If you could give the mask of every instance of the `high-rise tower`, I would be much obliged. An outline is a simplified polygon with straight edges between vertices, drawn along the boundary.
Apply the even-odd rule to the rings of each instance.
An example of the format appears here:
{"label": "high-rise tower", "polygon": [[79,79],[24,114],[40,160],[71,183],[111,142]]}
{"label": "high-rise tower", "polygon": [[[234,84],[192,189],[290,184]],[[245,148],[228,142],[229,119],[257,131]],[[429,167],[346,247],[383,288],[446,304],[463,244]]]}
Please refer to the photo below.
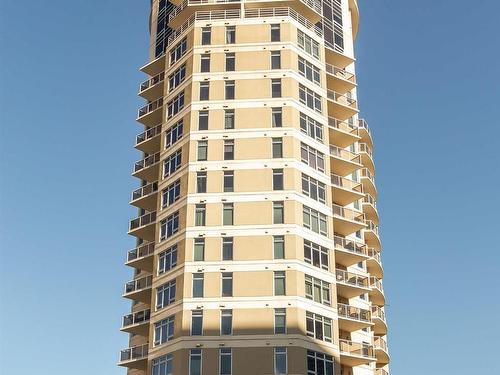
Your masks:
{"label": "high-rise tower", "polygon": [[137,217],[130,222],[129,234],[137,239],[136,247],[128,252],[126,264],[134,269],[133,280],[125,284],[124,297],[132,301],[131,313],[124,316],[122,330],[130,334],[129,347],[121,352],[120,365],[128,368],[128,375],[259,375],[263,374],[330,375],[388,375],[387,328],[384,309],[385,299],[382,283],[381,244],[378,231],[377,192],[374,181],[373,140],[366,122],[359,117],[353,43],[358,26],[357,0],[152,0],[150,60],[141,70],[148,76],[138,92],[148,103],[139,109],[137,121],[143,126],[134,146],[143,154],[132,170],[141,187],[132,192],[131,204],[139,209]]}

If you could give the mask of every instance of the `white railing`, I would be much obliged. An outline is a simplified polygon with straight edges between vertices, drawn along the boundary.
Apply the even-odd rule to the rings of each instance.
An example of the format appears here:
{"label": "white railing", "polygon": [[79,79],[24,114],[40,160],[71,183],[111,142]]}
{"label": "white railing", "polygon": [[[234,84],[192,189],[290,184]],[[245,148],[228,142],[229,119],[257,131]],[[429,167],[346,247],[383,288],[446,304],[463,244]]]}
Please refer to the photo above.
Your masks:
{"label": "white railing", "polygon": [[335,91],[331,90],[327,90],[327,98],[336,102],[342,105],[347,106],[354,108],[358,107],[356,106],[357,103],[355,99],[346,94],[339,93]]}
{"label": "white railing", "polygon": [[385,339],[381,337],[375,337],[374,341],[374,345],[375,349],[381,349],[387,353],[388,352],[388,348],[387,343]]}
{"label": "white railing", "polygon": [[339,339],[340,348],[340,352],[351,355],[359,356],[372,359],[374,356],[373,346],[365,343],[361,343],[350,341],[351,340]]}
{"label": "white railing", "polygon": [[378,290],[383,294],[384,293],[383,290],[382,280],[379,279],[373,276],[371,276],[370,279],[370,284],[371,288],[374,288]]}
{"label": "white railing", "polygon": [[138,346],[132,347],[125,349],[120,352],[120,363],[122,362],[126,362],[134,360],[140,360],[146,358],[147,358],[148,354],[149,344],[144,344]]}
{"label": "white railing", "polygon": [[362,187],[361,183],[341,176],[333,174],[331,174],[331,181],[332,185],[339,187],[344,189],[351,190],[361,193],[362,191]]}
{"label": "white railing", "polygon": [[124,294],[127,294],[146,289],[151,287],[152,285],[152,275],[150,275],[135,279],[130,281],[125,284]]}
{"label": "white railing", "polygon": [[334,145],[330,145],[329,147],[330,155],[347,161],[356,163],[360,164],[360,156],[354,153]]}
{"label": "white railing", "polygon": [[332,117],[328,117],[328,126],[331,128],[337,129],[346,133],[350,133],[355,135],[357,136],[359,132],[358,133],[358,128],[354,125],[345,120],[343,121],[336,119]]}
{"label": "white railing", "polygon": [[161,124],[150,128],[136,136],[136,146],[141,143],[154,137],[162,133],[161,132],[162,125]]}
{"label": "white railing", "polygon": [[349,239],[339,236],[335,235],[334,238],[334,244],[335,248],[343,250],[359,255],[368,256],[366,245],[362,243]]}
{"label": "white railing", "polygon": [[150,195],[157,192],[158,190],[158,182],[152,182],[137,189],[132,192],[131,202],[132,200],[132,202],[143,197]]}
{"label": "white railing", "polygon": [[372,148],[365,143],[359,143],[359,152],[362,152],[367,154],[371,157],[369,158],[373,158],[373,153]]}
{"label": "white railing", "polygon": [[150,242],[137,247],[127,252],[127,262],[129,262],[142,258],[152,255],[154,252],[155,243],[154,242]]}
{"label": "white railing", "polygon": [[339,216],[347,220],[359,222],[360,223],[364,223],[364,214],[361,212],[356,211],[333,203],[332,207],[334,216]]}
{"label": "white railing", "polygon": [[142,227],[146,225],[155,223],[156,219],[156,211],[155,211],[148,213],[141,216],[130,221],[129,231]]}
{"label": "white railing", "polygon": [[365,193],[365,196],[363,198],[363,202],[366,203],[370,204],[376,208],[376,201],[371,194],[367,193]]}
{"label": "white railing", "polygon": [[157,153],[146,157],[134,163],[134,170],[133,172],[135,173],[143,169],[156,164],[160,161],[160,152]]}
{"label": "white railing", "polygon": [[379,228],[373,221],[369,220],[365,220],[365,224],[368,226],[364,229],[367,230],[369,230],[374,232],[378,237],[379,233]]}
{"label": "white railing", "polygon": [[160,98],[156,100],[151,102],[150,102],[146,105],[142,107],[138,110],[138,118],[140,118],[162,107],[163,105],[163,98]]}
{"label": "white railing", "polygon": [[386,322],[385,312],[379,307],[377,306],[372,306],[371,311],[372,318],[378,318],[382,320],[384,322]]}
{"label": "white railing", "polygon": [[163,81],[166,73],[162,72],[157,75],[147,80],[140,84],[139,93],[141,93],[148,89],[149,88]]}
{"label": "white railing", "polygon": [[335,270],[337,284],[338,283],[345,284],[351,286],[369,289],[369,282],[368,277],[359,275],[357,274],[351,273],[347,271],[339,269]]}
{"label": "white railing", "polygon": [[350,319],[359,321],[364,322],[371,322],[371,315],[370,311],[345,304],[338,303],[337,306],[338,316],[342,318]]}
{"label": "white railing", "polygon": [[355,75],[352,73],[348,72],[344,69],[335,66],[330,64],[326,63],[326,72],[339,78],[355,83]]}
{"label": "white railing", "polygon": [[150,309],[145,309],[147,310],[143,310],[131,313],[124,316],[123,315],[122,328],[124,328],[134,325],[144,323],[150,320]]}

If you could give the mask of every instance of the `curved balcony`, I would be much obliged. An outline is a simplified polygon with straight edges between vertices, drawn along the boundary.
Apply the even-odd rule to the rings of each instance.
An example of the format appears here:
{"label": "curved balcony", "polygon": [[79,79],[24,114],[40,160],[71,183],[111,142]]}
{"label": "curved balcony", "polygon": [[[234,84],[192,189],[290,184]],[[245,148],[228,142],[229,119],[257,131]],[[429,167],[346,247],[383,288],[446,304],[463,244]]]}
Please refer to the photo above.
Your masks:
{"label": "curved balcony", "polygon": [[137,135],[136,138],[135,148],[144,152],[148,153],[159,152],[161,145],[161,137],[160,137],[162,129],[162,125],[160,123],[159,125],[149,128],[143,132]]}
{"label": "curved balcony", "polygon": [[121,331],[138,335],[147,336],[149,329],[150,313],[150,309],[142,310],[141,311],[133,312],[124,316],[123,315]]}
{"label": "curved balcony", "polygon": [[133,249],[128,251],[127,256],[126,265],[143,270],[150,272],[154,271],[153,270],[153,256],[154,252],[155,244],[154,242],[150,242],[141,245]]}
{"label": "curved balcony", "polygon": [[372,325],[371,319],[371,315],[370,311],[345,304],[338,303],[337,308],[339,323],[339,329],[350,332],[356,331],[361,329]]}
{"label": "curved balcony", "polygon": [[150,181],[150,182],[158,180],[159,172],[160,152],[156,153],[148,156],[136,162],[133,169],[132,176],[136,177],[142,180]]}
{"label": "curved balcony", "polygon": [[352,56],[348,56],[345,52],[330,43],[325,42],[325,62],[340,68],[344,68],[353,63],[355,60]]}
{"label": "curved balcony", "polygon": [[378,367],[375,371],[375,375],[389,375],[389,372],[387,370],[379,368]]}
{"label": "curved balcony", "polygon": [[366,245],[359,242],[336,235],[334,238],[335,262],[346,267],[348,267],[368,259],[368,255]]}
{"label": "curved balcony", "polygon": [[356,86],[356,82],[355,75],[349,72],[342,68],[337,67],[333,65],[326,63],[327,83],[327,87],[337,92],[341,93],[345,93],[352,90]]}
{"label": "curved balcony", "polygon": [[164,71],[158,74],[141,83],[139,87],[139,96],[140,96],[150,101],[163,96],[163,84],[165,76]]}
{"label": "curved balcony", "polygon": [[365,222],[363,213],[335,204],[332,205],[333,213],[333,224],[335,233],[345,236],[353,233],[365,227]]}
{"label": "curved balcony", "polygon": [[338,176],[340,175],[331,174],[331,182],[333,189],[333,202],[340,205],[346,205],[360,199],[364,199],[365,195],[362,190],[362,186],[360,182],[357,182],[344,177]]}
{"label": "curved balcony", "polygon": [[361,163],[360,156],[354,153],[331,144],[329,148],[330,156],[332,159],[331,168],[331,172],[337,175],[344,176],[348,175],[357,170],[363,167]]}
{"label": "curved balcony", "polygon": [[162,121],[163,105],[163,97],[158,99],[150,102],[138,110],[138,114],[137,121],[147,126],[152,126],[161,122]]}
{"label": "curved balcony", "polygon": [[337,293],[341,296],[347,298],[352,298],[360,295],[364,293],[370,292],[369,281],[368,277],[348,272],[348,271],[337,269],[335,271],[336,279]]}
{"label": "curved balcony", "polygon": [[152,211],[154,212],[147,213],[134,219],[130,221],[128,234],[152,242],[155,240],[156,211]]}
{"label": "curved balcony", "polygon": [[151,297],[152,279],[152,274],[147,276],[141,277],[130,281],[125,284],[124,292],[123,297],[131,299],[136,301],[149,302]]}
{"label": "curved balcony", "polygon": [[368,254],[369,258],[367,260],[367,267],[368,271],[371,275],[376,277],[378,278],[382,278],[383,276],[383,267],[382,267],[380,251],[378,251],[372,248],[368,248]]}
{"label": "curved balcony", "polygon": [[352,367],[370,363],[375,361],[375,358],[373,346],[368,344],[355,342],[349,340],[341,339],[339,340],[340,354],[340,364]]}
{"label": "curved balcony", "polygon": [[158,183],[156,180],[155,182],[149,183],[137,189],[132,192],[130,204],[140,208],[142,208],[148,211],[152,211],[156,210],[157,206],[158,187]]}
{"label": "curved balcony", "polygon": [[371,315],[373,324],[372,329],[375,335],[386,335],[387,333],[387,325],[386,320],[385,313],[383,309],[377,306],[372,306],[371,311]]}
{"label": "curved balcony", "polygon": [[362,119],[358,119],[358,124],[359,134],[361,138],[361,141],[367,144],[371,147],[373,147],[373,140],[371,131],[366,120]]}
{"label": "curved balcony", "polygon": [[366,219],[373,221],[374,223],[378,225],[379,221],[379,217],[376,205],[376,200],[368,193],[366,193],[363,198],[362,205],[363,211],[365,215]]}
{"label": "curved balcony", "polygon": [[375,183],[375,179],[373,173],[370,172],[367,168],[363,168],[360,172],[360,178],[363,188],[364,192],[369,194],[376,199],[377,195],[377,191]]}
{"label": "curved balcony", "polygon": [[378,251],[381,249],[381,242],[379,234],[379,227],[373,222],[369,220],[365,220],[366,226],[367,225],[364,232],[364,236],[365,242],[368,246],[373,248]]}
{"label": "curved balcony", "polygon": [[328,117],[329,137],[329,143],[337,146],[341,148],[347,147],[361,139],[358,134],[358,128],[347,121],[342,121],[332,117]]}
{"label": "curved balcony", "polygon": [[385,305],[385,297],[383,289],[382,280],[372,276],[371,278],[370,276],[370,291],[369,293],[370,299],[374,305],[383,306]]}
{"label": "curved balcony", "polygon": [[120,366],[137,369],[145,369],[147,368],[149,344],[144,344],[138,346],[127,348],[120,352],[120,357],[118,365]]}
{"label": "curved balcony", "polygon": [[360,156],[361,156],[361,162],[365,167],[369,169],[371,173],[375,174],[375,166],[373,157],[373,153],[372,149],[368,144],[364,143],[359,143],[359,148],[358,148]]}
{"label": "curved balcony", "polygon": [[353,116],[358,113],[357,102],[355,99],[350,96],[350,92],[346,94],[344,93],[339,93],[332,90],[327,90],[328,110],[328,116],[336,118],[340,120],[345,120]]}
{"label": "curved balcony", "polygon": [[374,342],[374,350],[377,363],[377,366],[383,366],[389,363],[390,359],[389,354],[387,343],[385,339],[381,337],[375,337]]}

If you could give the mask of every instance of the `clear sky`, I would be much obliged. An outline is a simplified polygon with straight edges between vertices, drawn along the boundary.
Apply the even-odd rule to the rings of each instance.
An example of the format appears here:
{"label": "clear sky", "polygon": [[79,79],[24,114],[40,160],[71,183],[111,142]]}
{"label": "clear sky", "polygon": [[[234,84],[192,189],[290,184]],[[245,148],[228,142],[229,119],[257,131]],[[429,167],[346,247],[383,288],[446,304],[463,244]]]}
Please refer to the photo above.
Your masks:
{"label": "clear sky", "polygon": [[[133,246],[133,239],[126,236],[127,220],[135,215],[128,203],[130,193],[137,183],[130,175],[133,161],[140,157],[131,145],[140,128],[133,120],[141,101],[136,95],[138,84],[145,78],[137,69],[147,61],[148,0],[0,1],[0,206],[0,279],[0,375],[125,374],[116,365],[119,350],[126,346],[127,336],[119,332],[120,318],[129,310],[129,304],[120,297],[124,282],[133,275],[123,264],[127,250]],[[500,347],[499,253],[497,216],[500,208],[499,189],[500,46],[498,24],[500,1],[427,0],[413,1],[360,0],[361,24],[357,47],[360,106],[374,133],[387,299],[390,328],[391,374],[430,375],[500,374],[498,351]]]}

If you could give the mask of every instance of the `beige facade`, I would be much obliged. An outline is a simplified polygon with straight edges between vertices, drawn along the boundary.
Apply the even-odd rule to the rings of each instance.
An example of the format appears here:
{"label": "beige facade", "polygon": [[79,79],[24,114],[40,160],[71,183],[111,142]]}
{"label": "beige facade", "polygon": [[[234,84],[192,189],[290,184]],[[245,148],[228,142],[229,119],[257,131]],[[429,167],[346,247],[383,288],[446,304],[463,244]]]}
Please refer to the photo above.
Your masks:
{"label": "beige facade", "polygon": [[131,312],[123,317],[122,331],[129,334],[129,347],[121,351],[119,365],[128,368],[128,375],[216,375],[302,374],[341,375],[388,374],[387,325],[385,315],[376,185],[374,181],[373,140],[367,123],[359,117],[353,47],[359,18],[356,0],[282,0],[246,1],[190,0],[169,2],[153,0],[151,6],[151,36],[150,61],[141,69],[149,78],[140,86],[139,93],[148,103],[139,110],[137,120],[143,128],[134,145],[142,154],[131,174],[140,180],[140,187],[132,193],[131,204],[138,208],[137,218],[130,221],[129,234],[137,239],[136,247],[128,252],[126,264],[134,269],[133,279],[125,285],[124,296],[132,301]]}

